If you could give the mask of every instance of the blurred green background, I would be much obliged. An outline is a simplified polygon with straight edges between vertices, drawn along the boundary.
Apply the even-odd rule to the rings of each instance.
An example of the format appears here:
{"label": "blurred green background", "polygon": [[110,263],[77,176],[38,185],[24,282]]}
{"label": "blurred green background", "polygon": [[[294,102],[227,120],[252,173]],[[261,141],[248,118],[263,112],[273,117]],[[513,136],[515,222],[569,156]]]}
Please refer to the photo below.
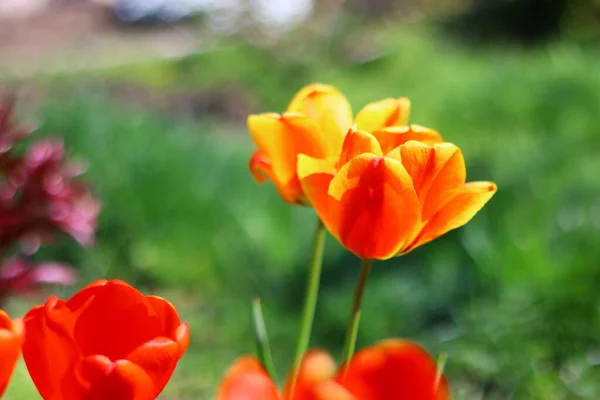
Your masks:
{"label": "blurred green background", "polygon": [[[261,296],[274,352],[281,376],[293,358],[315,217],[312,210],[285,205],[272,186],[254,183],[246,165],[253,148],[244,125],[248,112],[283,111],[296,91],[310,82],[334,84],[347,96],[356,112],[367,103],[386,97],[408,96],[412,102],[411,122],[437,129],[464,150],[470,180],[494,180],[500,188],[495,197],[469,224],[401,258],[376,263],[366,294],[358,347],[389,337],[416,339],[433,353],[448,352],[447,371],[456,399],[599,399],[600,395],[600,59],[597,1],[492,1],[427,1],[401,2],[381,1],[318,2],[307,20],[286,31],[252,20],[234,32],[212,31],[204,16],[184,24],[186,30],[197,30],[198,51],[176,57],[149,57],[141,61],[107,63],[106,67],[68,69],[59,52],[23,77],[15,72],[22,61],[13,53],[3,80],[7,86],[21,91],[20,114],[40,125],[33,138],[62,135],[71,155],[88,161],[87,177],[103,204],[96,245],[85,250],[66,240],[57,247],[45,249],[38,257],[69,261],[81,270],[81,285],[101,277],[119,278],[171,300],[192,329],[192,344],[161,399],[212,399],[222,374],[238,355],[254,351],[250,315],[250,300]],[[339,356],[359,261],[328,236],[321,295],[317,311],[313,343]],[[19,400],[38,398],[21,364],[4,398]],[[11,298],[8,310],[16,316],[44,298]],[[51,288],[52,292],[68,297],[77,288]],[[122,37],[141,33],[123,28]]]}

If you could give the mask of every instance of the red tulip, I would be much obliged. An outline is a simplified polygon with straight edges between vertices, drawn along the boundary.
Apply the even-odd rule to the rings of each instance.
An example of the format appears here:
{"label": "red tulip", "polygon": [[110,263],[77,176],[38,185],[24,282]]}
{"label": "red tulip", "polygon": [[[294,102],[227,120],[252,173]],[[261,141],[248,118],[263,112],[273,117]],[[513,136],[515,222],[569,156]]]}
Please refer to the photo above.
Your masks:
{"label": "red tulip", "polygon": [[0,396],[1,398],[7,386],[21,351],[21,346],[23,338],[23,322],[19,319],[12,321],[6,313],[2,310],[0,310]]}
{"label": "red tulip", "polygon": [[[388,339],[356,353],[346,368],[341,367],[336,374],[335,362],[327,353],[313,350],[306,355],[302,362],[294,392],[293,400],[449,400],[449,391],[445,377],[438,373],[436,363],[423,348],[413,342],[395,339]],[[279,393],[276,385],[254,357],[246,356],[239,359],[228,371],[220,387],[217,400],[292,400],[289,388],[289,381],[283,394]]]}
{"label": "red tulip", "polygon": [[100,280],[81,290],[66,302],[53,296],[42,306],[38,306],[29,311],[23,319],[27,333],[23,348],[23,356],[32,379],[44,400],[93,400],[97,399],[126,400],[151,400],[156,398],[166,385],[189,344],[189,330],[186,323],[182,324],[174,307],[161,297],[145,296],[124,282]]}

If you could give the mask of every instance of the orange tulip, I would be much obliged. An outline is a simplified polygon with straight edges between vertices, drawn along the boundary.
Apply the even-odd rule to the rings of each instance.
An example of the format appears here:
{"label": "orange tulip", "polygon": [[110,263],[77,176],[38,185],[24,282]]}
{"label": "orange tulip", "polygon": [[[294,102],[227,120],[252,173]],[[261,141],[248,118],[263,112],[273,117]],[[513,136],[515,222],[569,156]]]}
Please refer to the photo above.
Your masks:
{"label": "orange tulip", "polygon": [[123,282],[100,280],[84,288],[67,301],[60,300],[54,296],[50,297],[44,306],[38,306],[29,311],[23,319],[27,333],[23,347],[23,356],[30,375],[42,397],[46,400],[110,399],[115,400],[154,400],[164,388],[189,344],[189,331],[186,323],[181,323],[174,307],[163,298],[152,296],[144,296],[134,288]]}
{"label": "orange tulip", "polygon": [[2,310],[0,310],[0,396],[1,398],[7,386],[17,361],[21,352],[21,346],[23,339],[24,330],[22,321],[19,319],[12,321],[6,313]]}
{"label": "orange tulip", "polygon": [[[299,156],[298,173],[304,192],[327,228],[345,247],[358,256],[365,259],[386,259],[407,252],[467,223],[487,202],[498,189],[493,182],[466,182],[466,169],[462,153],[458,147],[449,143],[436,143],[436,132],[418,127],[409,127],[400,132],[389,129],[377,131],[373,134],[363,131],[351,129],[345,140],[340,160],[335,167],[325,160],[303,155]],[[431,137],[430,144],[408,139],[425,134]]]}
{"label": "orange tulip", "polygon": [[[248,121],[249,132],[258,149],[251,158],[249,166],[256,180],[262,183],[269,179],[273,182],[282,198],[289,203],[296,204],[306,203],[297,174],[297,158],[300,153],[316,158],[326,159],[335,163],[340,154],[344,138],[352,123],[352,112],[349,102],[338,90],[331,86],[320,84],[312,84],[300,90],[292,100],[284,114],[268,113],[249,116]],[[377,130],[392,126],[401,126],[407,124],[410,108],[410,101],[404,97],[399,99],[387,99],[366,105],[357,115],[355,123],[362,129]]]}
{"label": "orange tulip", "polygon": [[[401,398],[408,400],[449,400],[448,386],[443,375],[438,376],[436,364],[424,349],[412,342],[395,339],[389,339],[358,352],[350,362],[347,368],[340,368],[337,373],[333,358],[325,352],[313,350],[306,355],[301,365],[294,392],[293,400],[388,400]],[[289,380],[283,395],[279,392],[276,385],[254,357],[247,356],[239,359],[227,372],[218,392],[217,400],[292,400],[289,389]]]}

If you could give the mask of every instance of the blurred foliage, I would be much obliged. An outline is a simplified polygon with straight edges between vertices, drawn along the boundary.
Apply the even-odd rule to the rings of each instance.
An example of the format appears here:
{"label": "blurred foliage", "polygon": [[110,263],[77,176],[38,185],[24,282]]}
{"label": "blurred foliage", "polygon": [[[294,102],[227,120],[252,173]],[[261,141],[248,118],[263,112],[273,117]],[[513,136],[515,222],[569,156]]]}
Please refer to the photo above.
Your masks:
{"label": "blurred foliage", "polygon": [[[413,103],[412,122],[435,128],[464,150],[470,180],[487,179],[497,181],[500,191],[470,224],[401,258],[376,264],[366,295],[359,341],[361,347],[385,337],[398,336],[419,340],[433,352],[448,352],[447,371],[458,399],[592,399],[600,397],[600,300],[596,289],[600,276],[600,204],[598,127],[600,123],[600,75],[594,73],[600,60],[600,50],[562,41],[526,51],[507,47],[472,50],[443,38],[433,27],[385,27],[367,32],[345,30],[311,53],[283,47],[256,48],[229,41],[212,51],[183,58],[44,81],[48,94],[38,110],[41,134],[62,133],[73,154],[89,161],[88,175],[103,203],[97,247],[88,252],[66,245],[55,256],[81,266],[85,281],[102,276],[122,278],[169,297],[192,326],[192,345],[164,398],[210,398],[224,369],[236,355],[251,351],[250,298],[262,296],[276,359],[283,369],[292,360],[314,221],[312,210],[284,205],[271,185],[260,186],[252,180],[246,166],[252,147],[242,123],[226,117],[228,112],[168,109],[128,99],[126,104],[111,88],[128,85],[149,88],[165,97],[198,94],[220,87],[235,87],[233,98],[248,97],[253,111],[282,111],[295,91],[311,81],[331,83],[347,95],[356,111],[368,102],[391,96],[408,96]],[[338,355],[359,263],[329,237],[314,342]],[[22,398],[19,384],[11,386],[8,398]]]}

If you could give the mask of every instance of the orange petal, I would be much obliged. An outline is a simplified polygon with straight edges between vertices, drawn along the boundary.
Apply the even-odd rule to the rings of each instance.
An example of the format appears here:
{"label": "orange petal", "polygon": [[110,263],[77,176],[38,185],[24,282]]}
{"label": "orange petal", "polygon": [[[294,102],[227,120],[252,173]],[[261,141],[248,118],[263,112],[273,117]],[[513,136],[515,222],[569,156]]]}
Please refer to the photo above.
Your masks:
{"label": "orange petal", "polygon": [[304,194],[327,229],[335,236],[337,236],[337,227],[332,219],[329,208],[329,197],[328,192],[330,184],[335,175],[336,171],[331,162],[326,160],[313,158],[305,155],[298,156],[298,174]]}
{"label": "orange petal", "polygon": [[250,167],[254,174],[259,171],[271,179],[284,199],[291,203],[297,203],[301,196],[301,188],[296,175],[297,161],[298,154],[305,154],[315,157],[323,158],[327,156],[327,145],[314,122],[302,115],[295,113],[287,113],[283,115],[271,114],[251,115],[248,119],[248,126],[252,139],[259,148],[259,152],[253,156]]}
{"label": "orange petal", "polygon": [[466,171],[463,157],[459,148],[453,144],[447,143],[437,144],[433,147],[414,141],[410,141],[399,148],[403,164],[412,178],[414,187],[422,207],[421,219],[426,222],[436,211],[454,195],[454,191],[461,187],[464,183],[466,178]]}
{"label": "orange petal", "polygon": [[405,126],[408,122],[410,111],[410,100],[406,98],[399,98],[397,99],[390,98],[367,104],[357,115],[355,121],[359,129],[371,132],[377,130],[387,127],[394,126]]}
{"label": "orange petal", "polygon": [[407,248],[407,252],[436,238],[451,230],[455,229],[464,225],[473,218],[476,213],[488,202],[497,190],[496,184],[492,182],[470,182],[465,185],[454,193],[450,200],[427,222],[414,242]]}
{"label": "orange petal", "polygon": [[300,366],[295,384],[293,398],[291,395],[292,376],[289,376],[286,382],[283,399],[293,400],[312,400],[316,399],[315,394],[315,390],[318,384],[331,379],[335,376],[336,368],[336,362],[328,353],[318,350],[312,350],[305,355]]}
{"label": "orange petal", "polygon": [[251,157],[249,163],[249,168],[253,176],[257,182],[261,183],[265,183],[269,179],[275,181],[272,168],[271,163],[267,156],[262,151],[258,150]]}
{"label": "orange petal", "polygon": [[409,175],[400,162],[390,158],[384,158],[371,154],[365,153],[354,158],[343,167],[331,182],[329,189],[329,213],[333,225],[338,227],[336,231],[342,244],[349,250],[361,258],[370,259],[386,259],[395,255],[412,233],[418,217],[418,201]]}
{"label": "orange petal", "polygon": [[6,313],[0,309],[0,395],[1,398],[7,386],[17,361],[21,352],[21,348],[23,337],[23,322],[19,319],[12,321]]}
{"label": "orange petal", "polygon": [[424,400],[445,400],[450,399],[445,379],[436,384],[437,376],[437,367],[435,362],[425,350],[417,344],[402,340],[390,339],[356,353],[350,362],[346,371],[342,367],[338,380],[341,384],[358,399],[363,400],[415,399]]}
{"label": "orange petal", "polygon": [[383,154],[380,146],[376,138],[368,132],[356,130],[351,128],[345,138],[340,158],[336,167],[340,168],[351,159],[356,156],[363,153],[371,153],[381,157]]}
{"label": "orange petal", "polygon": [[372,132],[372,133],[378,140],[384,153],[387,154],[399,146],[413,140],[430,145],[443,142],[442,138],[438,132],[434,130],[416,125],[412,125],[408,126],[399,126],[383,128]]}
{"label": "orange petal", "polygon": [[345,388],[340,384],[334,380],[329,380],[318,385],[314,390],[315,394],[314,400],[359,400],[354,396]]}
{"label": "orange petal", "polygon": [[240,358],[230,367],[221,383],[217,396],[217,400],[281,400],[277,387],[255,357],[249,356],[245,356]]}
{"label": "orange petal", "polygon": [[298,112],[306,116],[316,122],[323,136],[323,140],[328,144],[328,152],[333,155],[338,155],[343,141],[344,136],[352,124],[352,112],[351,107],[347,99],[333,86],[320,84],[312,84],[300,90],[291,101],[288,107],[287,111],[292,112]]}

